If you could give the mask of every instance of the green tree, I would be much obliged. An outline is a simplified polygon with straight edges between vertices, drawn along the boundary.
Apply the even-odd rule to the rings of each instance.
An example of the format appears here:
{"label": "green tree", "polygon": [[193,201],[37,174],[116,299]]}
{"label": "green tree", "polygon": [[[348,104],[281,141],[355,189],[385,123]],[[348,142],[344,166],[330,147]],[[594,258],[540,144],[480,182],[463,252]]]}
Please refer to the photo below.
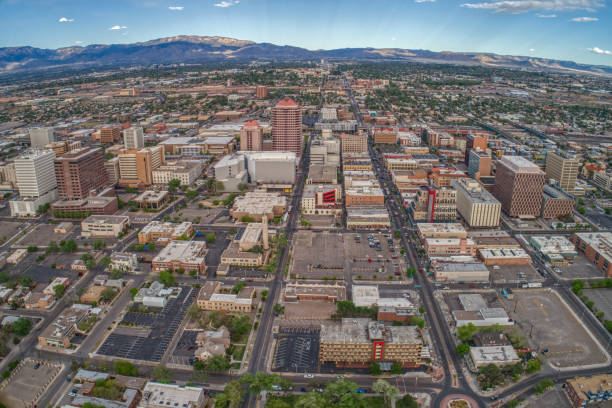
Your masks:
{"label": "green tree", "polygon": [[32,322],[28,319],[23,317],[19,317],[17,321],[14,322],[12,326],[13,328],[13,332],[16,334],[20,336],[26,336],[30,331],[32,326]]}
{"label": "green tree", "polygon": [[62,284],[57,285],[53,286],[53,289],[55,293],[55,297],[58,299],[62,297],[65,292],[66,288],[66,286]]}
{"label": "green tree", "polygon": [[205,370],[209,372],[224,372],[230,369],[230,363],[224,355],[218,354],[207,359],[204,364],[205,366]]}
{"label": "green tree", "polygon": [[131,363],[127,361],[121,360],[117,360],[114,364],[114,372],[120,375],[131,376],[138,376],[138,369]]}
{"label": "green tree", "polygon": [[203,313],[203,310],[194,302],[188,308],[186,313],[189,318],[193,320],[197,320],[200,319]]}
{"label": "green tree", "polygon": [[466,324],[468,325],[464,325],[457,328],[457,337],[464,342],[470,341],[473,335],[478,329],[474,324],[470,323]]}
{"label": "green tree", "polygon": [[46,250],[44,251],[47,253],[56,253],[60,251],[60,249],[58,245],[55,241],[50,241],[47,246]]}
{"label": "green tree", "polygon": [[180,184],[180,180],[176,179],[173,179],[168,182],[168,191],[172,193],[175,193],[179,187],[181,183]]}
{"label": "green tree", "polygon": [[466,355],[470,350],[470,345],[467,343],[460,343],[456,348],[456,350],[457,354],[462,355]]}
{"label": "green tree", "polygon": [[165,383],[169,383],[172,381],[173,375],[171,371],[166,367],[162,365],[155,366],[152,372],[152,379],[155,381]]}
{"label": "green tree", "polygon": [[391,366],[391,373],[394,374],[402,374],[403,370],[402,364],[398,362],[393,362]]}
{"label": "green tree", "polygon": [[545,391],[554,386],[554,382],[550,379],[542,379],[534,388],[534,389],[537,394],[543,394]]}
{"label": "green tree", "polygon": [[170,286],[175,282],[175,278],[170,270],[161,270],[159,274],[159,281],[165,285]]}
{"label": "green tree", "polygon": [[131,291],[129,291],[132,297],[135,297],[138,292],[138,288],[134,287],[129,290]]}
{"label": "green tree", "polygon": [[373,383],[372,388],[375,392],[383,394],[385,402],[388,406],[394,406],[394,402],[397,397],[399,393],[398,389],[390,384],[386,381],[382,379],[378,379]]}
{"label": "green tree", "polygon": [[186,193],[186,197],[188,200],[192,200],[196,198],[199,194],[198,191],[194,190],[188,190]]}
{"label": "green tree", "polygon": [[215,407],[222,408],[237,408],[241,406],[244,400],[245,394],[246,394],[245,390],[239,382],[235,380],[228,383],[224,389],[223,393],[217,394],[216,399]]}
{"label": "green tree", "polygon": [[215,234],[211,232],[206,235],[206,242],[209,243],[214,243],[216,240],[216,236]]}
{"label": "green tree", "polygon": [[528,361],[526,365],[526,373],[531,374],[541,370],[541,362],[539,359],[535,358]]}
{"label": "green tree", "polygon": [[116,292],[114,288],[110,287],[106,287],[101,293],[101,297],[104,301],[108,302],[114,298],[116,294]]}
{"label": "green tree", "polygon": [[276,374],[268,375],[262,372],[258,372],[254,375],[249,373],[244,374],[239,381],[243,384],[248,384],[250,392],[254,394],[258,394],[265,390],[270,392],[273,388],[273,385],[279,385],[281,380],[280,376]]}
{"label": "green tree", "polygon": [[72,253],[77,251],[78,247],[76,243],[73,239],[72,239],[65,241],[61,241],[60,244],[61,251],[67,253]]}
{"label": "green tree", "polygon": [[29,246],[28,246],[27,250],[29,254],[30,253],[38,251],[38,247],[33,245]]}
{"label": "green tree", "polygon": [[396,403],[395,407],[398,408],[418,408],[418,404],[410,394],[407,394],[403,396],[403,397],[396,401]]}
{"label": "green tree", "polygon": [[330,407],[328,401],[318,392],[313,391],[306,394],[299,397],[299,398],[295,405],[295,408],[326,408]]}
{"label": "green tree", "polygon": [[237,282],[233,287],[231,291],[233,294],[237,294],[243,289],[246,287],[246,283],[242,282]]}
{"label": "green tree", "polygon": [[100,239],[98,239],[93,242],[92,247],[96,250],[101,250],[105,248],[106,248],[106,242]]}
{"label": "green tree", "polygon": [[285,307],[283,305],[276,303],[278,304],[274,304],[273,309],[273,313],[277,316],[283,315],[285,311]]}
{"label": "green tree", "polygon": [[369,365],[368,370],[371,376],[372,375],[379,375],[383,372],[382,371],[379,364],[380,363],[374,362]]}

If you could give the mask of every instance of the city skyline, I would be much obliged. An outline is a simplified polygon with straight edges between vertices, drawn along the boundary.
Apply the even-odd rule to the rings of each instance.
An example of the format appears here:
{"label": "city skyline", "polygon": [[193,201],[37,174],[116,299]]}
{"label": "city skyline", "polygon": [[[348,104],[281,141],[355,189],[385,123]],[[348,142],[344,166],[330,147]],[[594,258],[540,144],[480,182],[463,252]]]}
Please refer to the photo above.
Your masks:
{"label": "city skyline", "polygon": [[[612,65],[612,48],[609,24],[611,12],[602,0],[584,0],[535,1],[527,0],[502,1],[470,0],[454,2],[441,0],[387,1],[374,6],[370,3],[341,1],[332,3],[316,1],[305,4],[257,1],[187,1],[107,1],[104,7],[93,7],[73,1],[38,0],[30,2],[13,0],[0,3],[0,15],[4,16],[0,31],[0,47],[27,46],[47,48],[140,42],[179,35],[223,36],[245,40],[295,46],[312,49],[356,48],[360,47],[422,49],[435,51],[478,52],[567,60],[598,65]],[[37,29],[23,30],[26,24]]]}

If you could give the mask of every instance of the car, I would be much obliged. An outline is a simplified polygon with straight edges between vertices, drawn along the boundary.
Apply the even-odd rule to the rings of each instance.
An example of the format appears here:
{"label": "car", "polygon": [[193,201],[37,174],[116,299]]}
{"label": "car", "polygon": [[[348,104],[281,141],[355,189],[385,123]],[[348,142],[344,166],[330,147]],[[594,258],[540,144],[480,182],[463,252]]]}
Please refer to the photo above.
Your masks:
{"label": "car", "polygon": [[246,278],[242,277],[244,278],[240,278],[240,281],[246,281]]}
{"label": "car", "polygon": [[410,296],[410,294],[408,293],[404,293],[403,296],[407,298],[411,297]]}
{"label": "car", "polygon": [[337,379],[344,379],[345,378],[344,375],[339,375],[338,374]]}
{"label": "car", "polygon": [[40,363],[36,363],[33,368],[36,369],[37,369],[42,365]]}
{"label": "car", "polygon": [[448,290],[451,288],[448,286],[443,287],[444,290]]}
{"label": "car", "polygon": [[492,401],[494,401],[498,399],[500,397],[493,395],[495,396],[491,396],[490,399]]}
{"label": "car", "polygon": [[307,374],[304,374],[304,378],[314,378],[314,375],[309,373],[305,373]]}

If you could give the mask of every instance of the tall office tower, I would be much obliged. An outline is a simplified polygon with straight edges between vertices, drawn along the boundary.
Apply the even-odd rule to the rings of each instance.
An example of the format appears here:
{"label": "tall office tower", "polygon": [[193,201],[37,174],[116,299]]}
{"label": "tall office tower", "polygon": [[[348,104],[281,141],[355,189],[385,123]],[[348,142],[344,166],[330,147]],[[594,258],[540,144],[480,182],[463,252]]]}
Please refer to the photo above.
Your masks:
{"label": "tall office tower", "polygon": [[469,164],[470,156],[470,151],[474,150],[478,152],[486,152],[487,147],[488,137],[486,134],[475,135],[470,133],[466,138],[465,159],[464,159],[467,166]]}
{"label": "tall office tower", "polygon": [[456,189],[457,195],[457,210],[469,227],[498,227],[501,219],[501,205],[499,201],[493,197],[493,195],[487,191],[475,180],[465,178],[452,181],[452,186]]}
{"label": "tall office tower", "polygon": [[66,153],[62,156],[55,159],[55,171],[57,182],[59,197],[64,200],[78,200],[86,198],[90,192],[94,191],[109,184],[108,176],[104,164],[104,157],[101,148],[83,148]]}
{"label": "tall office tower", "polygon": [[104,163],[105,168],[110,185],[116,185],[120,178],[119,159],[118,157],[114,157]]}
{"label": "tall office tower", "polygon": [[106,126],[100,129],[100,143],[105,144],[109,144],[114,143],[120,140],[121,132],[121,126]]}
{"label": "tall office tower", "polygon": [[241,129],[240,138],[240,151],[263,151],[263,129],[257,121],[252,120],[245,123]]}
{"label": "tall office tower", "polygon": [[523,157],[517,156],[505,156],[497,163],[495,179],[494,196],[501,202],[503,211],[511,217],[537,217],[540,213],[541,209],[543,188],[546,177],[544,172],[536,165]]}
{"label": "tall office tower", "polygon": [[30,139],[32,148],[43,148],[54,141],[54,137],[53,128],[47,127],[41,127],[37,128],[31,128],[29,131]]}
{"label": "tall office tower", "polygon": [[484,152],[480,152],[473,150],[469,152],[469,157],[468,174],[472,177],[478,179],[481,177],[489,177],[491,174],[491,164],[492,160],[491,155]]}
{"label": "tall office tower", "polygon": [[147,186],[153,184],[152,172],[165,162],[163,146],[155,146],[138,150],[134,149],[125,149],[118,152],[120,176],[119,185],[134,187]]}
{"label": "tall office tower", "polygon": [[272,118],[271,122],[272,130],[272,135],[274,150],[279,151],[287,151],[294,152],[297,156],[301,156],[302,152],[302,122],[301,109],[295,101],[288,97],[284,97],[272,110]]}
{"label": "tall office tower", "polygon": [[548,152],[546,158],[546,167],[545,169],[547,178],[556,180],[559,184],[560,188],[568,192],[573,193],[578,175],[579,167],[579,162],[575,156],[561,151],[556,152]]}
{"label": "tall office tower", "polygon": [[257,86],[256,89],[256,98],[261,99],[265,98],[267,95],[268,94],[266,86]]}
{"label": "tall office tower", "polygon": [[57,184],[54,169],[54,164],[55,154],[52,150],[31,149],[15,159],[15,174],[20,195],[20,197],[9,201],[12,216],[26,216],[35,215],[40,207],[57,199]]}
{"label": "tall office tower", "polygon": [[124,144],[126,149],[139,149],[144,147],[144,138],[143,129],[144,128],[140,127],[133,126],[129,128],[124,130]]}

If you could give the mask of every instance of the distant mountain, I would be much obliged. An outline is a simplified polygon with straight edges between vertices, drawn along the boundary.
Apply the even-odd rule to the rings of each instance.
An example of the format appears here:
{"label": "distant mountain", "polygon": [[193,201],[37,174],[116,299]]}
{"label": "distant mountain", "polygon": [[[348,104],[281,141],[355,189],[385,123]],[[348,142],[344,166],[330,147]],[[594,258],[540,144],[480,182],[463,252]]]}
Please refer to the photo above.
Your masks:
{"label": "distant mountain", "polygon": [[329,50],[309,50],[298,47],[261,43],[224,37],[177,36],[130,44],[90,45],[85,47],[77,46],[61,48],[54,50],[29,47],[14,47],[0,48],[0,74],[14,73],[55,68],[81,68],[140,65],[182,63],[198,63],[232,61],[241,62],[257,60],[262,61],[302,61],[323,59],[338,60],[403,61],[410,62],[456,64],[572,73],[593,74],[612,77],[612,67],[583,64],[572,62],[520,56],[507,56],[488,53],[476,53],[434,52],[426,50],[412,50],[392,48],[377,49],[373,48],[348,48]]}

